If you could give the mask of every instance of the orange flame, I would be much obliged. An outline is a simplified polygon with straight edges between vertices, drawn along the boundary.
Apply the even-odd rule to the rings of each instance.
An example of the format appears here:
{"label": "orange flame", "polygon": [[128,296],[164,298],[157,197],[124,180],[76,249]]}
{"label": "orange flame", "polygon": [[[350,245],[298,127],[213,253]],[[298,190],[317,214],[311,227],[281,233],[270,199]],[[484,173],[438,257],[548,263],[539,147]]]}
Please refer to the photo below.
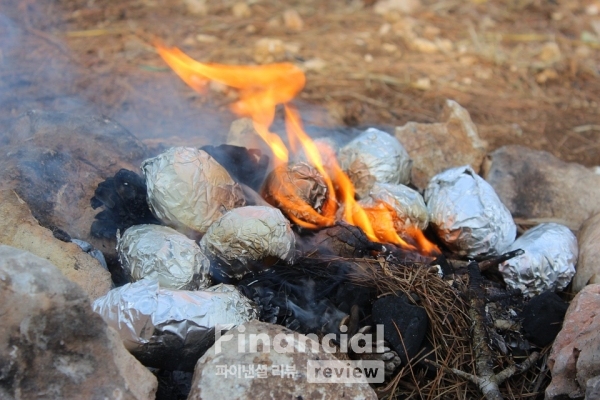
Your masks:
{"label": "orange flame", "polygon": [[288,163],[288,152],[280,137],[268,130],[274,119],[276,105],[289,102],[303,89],[305,82],[305,75],[299,68],[290,63],[282,63],[259,66],[236,66],[207,63],[201,63],[191,58],[177,48],[168,49],[160,45],[156,45],[158,53],[180,78],[196,91],[202,91],[209,79],[234,88],[239,89],[239,100],[231,105],[231,109],[238,115],[250,117],[258,134],[271,146],[274,155],[283,163]]}
{"label": "orange flame", "polygon": [[[328,196],[319,213],[297,196],[293,188],[285,178],[279,180],[282,192],[276,194],[275,202],[283,206],[294,208],[293,212],[286,214],[295,223],[306,228],[316,228],[333,224],[340,204],[343,204],[343,218],[346,222],[360,227],[371,241],[393,243],[411,250],[418,250],[426,254],[440,253],[436,246],[428,241],[420,230],[414,229],[403,232],[413,239],[417,247],[403,240],[394,227],[395,213],[387,203],[379,202],[374,206],[366,208],[361,207],[356,200],[354,186],[332,155],[327,156],[330,161],[326,167],[318,148],[304,130],[297,110],[288,104],[305,86],[305,75],[299,68],[290,63],[282,63],[258,66],[234,66],[209,63],[201,63],[192,59],[177,48],[168,49],[157,44],[157,51],[169,66],[191,87],[197,91],[202,91],[209,80],[221,83],[239,90],[239,98],[230,108],[238,115],[252,118],[256,131],[271,148],[275,156],[281,164],[288,162],[288,151],[280,137],[268,130],[274,119],[276,105],[284,104],[287,133],[291,144],[301,144],[310,163],[314,166],[323,178],[328,190]],[[303,215],[305,220],[298,216]]]}

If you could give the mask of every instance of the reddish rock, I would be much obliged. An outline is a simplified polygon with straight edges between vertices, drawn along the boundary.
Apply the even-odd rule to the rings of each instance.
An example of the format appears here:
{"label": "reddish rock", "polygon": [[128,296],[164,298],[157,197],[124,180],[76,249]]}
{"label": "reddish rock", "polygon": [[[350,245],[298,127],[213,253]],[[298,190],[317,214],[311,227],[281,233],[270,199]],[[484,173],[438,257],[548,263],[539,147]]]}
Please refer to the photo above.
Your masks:
{"label": "reddish rock", "polygon": [[585,287],[572,301],[567,311],[562,329],[555,340],[548,361],[548,365],[552,375],[552,380],[546,391],[546,399],[551,400],[555,399],[583,397],[588,386],[595,386],[594,381],[589,381],[600,374],[600,328],[600,320],[597,315],[600,304],[600,284],[593,284]]}
{"label": "reddish rock", "polygon": [[579,255],[576,269],[576,273],[573,279],[572,290],[577,293],[584,288],[587,284],[596,283],[600,283],[600,212],[585,221],[578,233]]}

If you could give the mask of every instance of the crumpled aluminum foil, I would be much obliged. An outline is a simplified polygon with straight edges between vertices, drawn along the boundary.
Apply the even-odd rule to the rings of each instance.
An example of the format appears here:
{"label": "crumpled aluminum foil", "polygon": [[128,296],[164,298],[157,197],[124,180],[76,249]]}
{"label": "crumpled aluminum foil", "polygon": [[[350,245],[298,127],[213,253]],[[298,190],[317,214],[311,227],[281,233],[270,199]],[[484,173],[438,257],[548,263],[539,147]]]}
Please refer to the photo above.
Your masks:
{"label": "crumpled aluminum foil", "polygon": [[516,226],[508,209],[504,206],[492,187],[482,178],[478,176],[470,166],[464,166],[449,169],[433,177],[430,181],[425,192],[425,200],[429,211],[430,223],[435,229],[439,238],[453,251],[462,256],[495,255],[502,253],[514,240],[516,236]]}
{"label": "crumpled aluminum foil", "polygon": [[260,193],[267,202],[280,210],[289,217],[320,226],[330,225],[333,221],[329,221],[324,217],[320,213],[328,197],[328,189],[322,175],[313,167],[306,163],[280,165],[267,176]]}
{"label": "crumpled aluminum foil", "polygon": [[514,289],[520,289],[524,296],[532,297],[549,290],[563,290],[569,284],[576,272],[575,267],[578,255],[578,249],[577,238],[566,226],[555,223],[543,223],[527,231],[510,246],[506,251],[510,251],[520,249],[524,250],[524,254],[504,262],[499,266],[499,270],[502,274],[507,285]]}
{"label": "crumpled aluminum foil", "polygon": [[195,290],[209,287],[211,283],[210,270],[210,261],[202,252],[196,242],[171,228],[164,226],[147,224],[134,226],[127,229],[121,237],[117,236],[117,250],[122,268],[134,282],[146,278],[157,280],[161,287],[175,289]]}
{"label": "crumpled aluminum foil", "polygon": [[242,190],[223,167],[206,152],[195,148],[177,147],[170,149],[156,157],[144,161],[141,167],[144,173],[146,180],[149,205],[155,216],[165,224],[191,237],[198,237],[205,232],[212,223],[227,211],[245,204]]}
{"label": "crumpled aluminum foil", "polygon": [[231,210],[218,220],[214,222],[200,241],[200,248],[215,263],[219,273],[231,278],[240,279],[247,273],[266,268],[270,266],[266,259],[281,260],[290,263],[294,262],[295,252],[295,236],[292,231],[289,222],[278,209],[272,207],[258,206],[247,206]]}
{"label": "crumpled aluminum foil", "polygon": [[[313,142],[318,151],[321,158],[322,163],[326,170],[330,170],[334,162],[337,163],[337,159],[336,154],[339,147],[337,143],[333,138],[327,137],[321,137],[313,140]],[[312,165],[311,161],[304,148],[303,147],[300,151],[292,155],[293,159],[293,163],[306,163]]]}
{"label": "crumpled aluminum foil", "polygon": [[429,223],[429,219],[428,210],[424,200],[420,193],[404,185],[387,184],[383,183],[376,183],[370,191],[368,196],[364,198],[359,202],[361,206],[366,207],[374,206],[378,202],[383,202],[391,206],[396,213],[396,217],[394,220],[395,230],[400,233],[406,231],[406,228],[417,228],[421,230],[425,230]]}
{"label": "crumpled aluminum foil", "polygon": [[94,311],[102,316],[106,323],[118,332],[126,348],[146,365],[161,368],[173,368],[179,370],[193,370],[195,364],[202,354],[215,342],[215,326],[227,330],[258,317],[258,310],[254,303],[241,294],[234,286],[221,284],[202,291],[188,291],[164,289],[154,280],[144,279],[112,290],[106,295],[95,300],[93,304]]}
{"label": "crumpled aluminum foil", "polygon": [[342,169],[346,172],[354,185],[358,196],[362,198],[367,195],[375,182],[395,184],[409,184],[412,166],[412,161],[401,143],[393,136],[383,131],[373,128],[369,128],[340,149],[338,158]]}
{"label": "crumpled aluminum foil", "polygon": [[78,245],[82,250],[91,256],[97,259],[104,269],[108,271],[108,267],[105,258],[103,254],[100,250],[96,249],[89,243],[82,240],[76,239],[71,239],[71,242]]}

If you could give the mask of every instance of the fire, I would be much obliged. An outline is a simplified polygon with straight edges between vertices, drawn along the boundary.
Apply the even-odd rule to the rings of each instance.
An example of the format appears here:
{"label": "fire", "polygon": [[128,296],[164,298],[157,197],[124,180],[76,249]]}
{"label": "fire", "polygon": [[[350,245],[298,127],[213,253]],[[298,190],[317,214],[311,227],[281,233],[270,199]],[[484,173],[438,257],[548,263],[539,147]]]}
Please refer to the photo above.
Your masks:
{"label": "fire", "polygon": [[[210,63],[201,63],[191,58],[177,48],[166,48],[157,44],[157,51],[167,64],[194,90],[202,92],[208,81],[215,81],[239,90],[239,99],[231,105],[232,111],[241,116],[250,117],[257,132],[271,148],[280,165],[285,165],[288,161],[288,151],[280,137],[269,130],[274,120],[276,106],[283,103],[286,120],[286,128],[289,140],[292,145],[301,145],[310,163],[322,176],[329,193],[319,213],[292,193],[294,189],[284,182],[276,201],[286,207],[293,207],[299,212],[288,215],[294,223],[307,228],[315,228],[332,225],[335,221],[339,208],[343,205],[343,218],[346,222],[360,227],[370,240],[385,243],[392,243],[415,251],[417,248],[403,240],[394,228],[395,213],[388,204],[380,203],[373,207],[362,208],[355,199],[355,190],[353,184],[335,160],[334,156],[328,157],[331,162],[326,166],[317,147],[304,130],[298,112],[289,104],[305,86],[305,75],[299,68],[290,63],[281,63],[257,66],[235,66]],[[414,241],[423,254],[440,253],[436,246],[428,241],[419,229],[405,231]],[[304,215],[304,220],[297,216]]]}

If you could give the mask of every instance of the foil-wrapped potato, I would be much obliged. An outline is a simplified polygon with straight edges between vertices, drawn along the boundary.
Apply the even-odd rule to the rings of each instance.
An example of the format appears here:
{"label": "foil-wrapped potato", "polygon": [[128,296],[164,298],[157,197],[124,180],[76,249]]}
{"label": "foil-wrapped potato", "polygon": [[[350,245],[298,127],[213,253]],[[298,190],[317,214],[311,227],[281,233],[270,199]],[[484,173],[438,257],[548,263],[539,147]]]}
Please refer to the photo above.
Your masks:
{"label": "foil-wrapped potato", "polygon": [[198,238],[204,233],[213,222],[229,210],[244,205],[244,197],[240,187],[217,161],[204,151],[193,148],[178,147],[172,148],[153,158],[145,160],[141,167],[145,176],[150,207],[155,216],[163,223],[191,237]]}
{"label": "foil-wrapped potato", "polygon": [[112,290],[107,294],[94,301],[93,308],[107,323],[119,333],[125,347],[146,366],[176,370],[191,371],[200,357],[215,342],[215,328],[227,330],[258,317],[258,310],[255,304],[240,293],[236,287],[228,285],[218,285],[202,291],[189,291],[162,289],[157,281],[145,279]]}
{"label": "foil-wrapped potato", "polygon": [[306,163],[299,163],[282,165],[276,168],[267,176],[260,194],[268,203],[281,210],[289,219],[298,224],[310,227],[321,227],[331,225],[335,222],[333,218],[322,215],[322,209],[327,203],[329,194],[327,186],[321,174],[313,167]]}
{"label": "foil-wrapped potato", "polygon": [[357,195],[361,198],[367,195],[375,183],[406,184],[410,182],[412,162],[407,152],[399,141],[391,135],[383,131],[373,128],[369,128],[347,144],[340,150],[338,156],[341,167],[347,174],[355,188]]}
{"label": "foil-wrapped potato", "polygon": [[504,262],[498,267],[508,286],[514,289],[520,289],[524,296],[532,297],[548,290],[563,290],[571,281],[576,272],[575,267],[578,255],[578,249],[577,238],[566,226],[555,223],[543,223],[527,231],[520,237],[506,250],[510,251],[520,249],[524,250],[523,254]]}
{"label": "foil-wrapped potato", "polygon": [[165,226],[145,224],[129,227],[117,241],[117,249],[121,265],[125,272],[134,282],[146,278],[157,280],[163,288],[195,290],[209,287],[211,283],[210,272],[210,261],[201,251],[196,242],[171,228]]}
{"label": "foil-wrapped potato", "polygon": [[365,208],[375,207],[380,202],[389,206],[395,212],[394,221],[394,229],[399,233],[405,232],[409,228],[416,228],[420,230],[425,230],[429,223],[429,219],[427,207],[420,193],[404,185],[376,183],[367,196],[358,203]]}
{"label": "foil-wrapped potato", "polygon": [[213,275],[223,275],[229,278],[240,279],[247,273],[267,268],[273,262],[279,260],[290,263],[294,261],[295,253],[295,237],[291,229],[289,222],[277,208],[263,206],[246,206],[229,211],[212,225],[200,241],[200,248],[211,260],[213,264]]}
{"label": "foil-wrapped potato", "polygon": [[469,166],[463,166],[449,169],[433,177],[430,181],[425,192],[425,200],[429,211],[430,223],[434,228],[439,238],[453,251],[459,255],[464,256],[497,255],[503,252],[514,240],[516,236],[516,226],[508,209],[504,206],[492,187]]}

